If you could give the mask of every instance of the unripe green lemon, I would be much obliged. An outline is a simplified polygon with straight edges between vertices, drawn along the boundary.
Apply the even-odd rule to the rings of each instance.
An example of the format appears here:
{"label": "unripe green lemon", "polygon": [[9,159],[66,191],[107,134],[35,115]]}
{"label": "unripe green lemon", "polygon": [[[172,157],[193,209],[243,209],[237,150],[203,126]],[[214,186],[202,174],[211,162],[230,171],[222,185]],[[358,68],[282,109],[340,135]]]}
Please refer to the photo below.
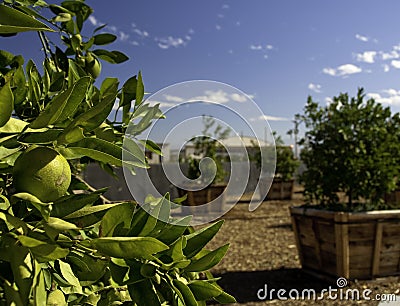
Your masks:
{"label": "unripe green lemon", "polygon": [[21,154],[16,160],[14,166],[14,185],[17,192],[26,192],[35,196],[43,202],[51,202],[56,200],[65,194],[71,182],[71,170],[68,161],[56,151],[47,147],[37,147]]}
{"label": "unripe green lemon", "polygon": [[46,306],[66,306],[67,304],[65,300],[65,297],[62,291],[58,289],[53,291],[52,291],[48,294]]}
{"label": "unripe green lemon", "polygon": [[88,73],[94,78],[97,78],[99,75],[101,71],[101,65],[98,59],[95,57],[90,53],[89,52],[86,56],[85,63],[85,68]]}

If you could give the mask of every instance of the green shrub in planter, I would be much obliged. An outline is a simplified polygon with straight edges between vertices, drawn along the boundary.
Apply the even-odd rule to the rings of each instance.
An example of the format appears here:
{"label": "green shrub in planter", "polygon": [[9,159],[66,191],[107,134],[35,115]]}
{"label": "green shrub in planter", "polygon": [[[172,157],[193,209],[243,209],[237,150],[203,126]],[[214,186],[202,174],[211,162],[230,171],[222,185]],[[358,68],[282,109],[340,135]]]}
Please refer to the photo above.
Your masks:
{"label": "green shrub in planter", "polygon": [[[351,98],[345,93],[333,98],[332,102],[325,106],[320,106],[309,97],[303,115],[297,115],[297,119],[303,122],[306,128],[305,136],[298,143],[303,146],[301,153],[301,159],[307,168],[300,177],[300,182],[304,185],[306,198],[310,201],[335,210],[368,210],[385,208],[383,201],[385,194],[395,189],[398,180],[400,168],[400,119],[399,114],[392,114],[389,107],[384,107],[373,99],[366,100],[363,89],[359,89],[356,97]],[[340,192],[346,196],[344,201],[339,198]]]}
{"label": "green shrub in planter", "polygon": [[[146,200],[147,210],[133,202],[113,203],[103,197],[104,189],[96,190],[85,182],[78,174],[90,162],[98,163],[104,169],[112,173],[115,166],[125,166],[134,171],[135,167],[149,167],[138,142],[155,152],[160,152],[153,142],[140,140],[139,136],[153,120],[163,116],[157,106],[151,106],[143,100],[144,90],[141,74],[131,77],[121,87],[117,78],[105,78],[98,88],[95,82],[101,71],[100,60],[115,63],[123,63],[129,58],[119,51],[109,51],[101,47],[115,41],[116,35],[100,32],[104,27],[97,28],[91,36],[83,32],[84,23],[94,11],[83,1],[71,0],[49,5],[42,1],[17,0],[0,2],[0,36],[11,36],[24,31],[37,31],[45,56],[43,68],[39,69],[31,59],[24,65],[24,58],[0,49],[0,305],[135,305],[139,306],[184,305],[205,305],[207,300],[213,299],[221,303],[235,302],[234,298],[222,291],[208,270],[219,262],[226,252],[228,244],[212,251],[204,248],[221,227],[222,221],[197,231],[189,225],[190,219],[171,220],[168,197]],[[51,41],[44,32],[56,32],[61,38],[63,46]],[[111,111],[118,100],[118,111],[114,120],[109,119]],[[126,135],[128,125],[134,118],[135,122]],[[161,216],[170,223],[162,222],[153,216]],[[128,161],[122,161],[123,153]]]}

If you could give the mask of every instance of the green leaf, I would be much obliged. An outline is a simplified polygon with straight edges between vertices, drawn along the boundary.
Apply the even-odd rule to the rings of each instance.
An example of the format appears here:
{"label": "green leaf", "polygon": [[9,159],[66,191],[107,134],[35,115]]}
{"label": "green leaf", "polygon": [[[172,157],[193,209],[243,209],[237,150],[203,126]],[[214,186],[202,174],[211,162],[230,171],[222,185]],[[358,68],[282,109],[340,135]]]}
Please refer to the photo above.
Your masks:
{"label": "green leaf", "polygon": [[[114,82],[112,87],[107,87],[107,92],[103,92],[102,98],[99,103],[90,108],[88,111],[83,113],[76,118],[69,124],[65,130],[65,133],[67,133],[74,128],[78,126],[83,127],[85,130],[90,131],[96,128],[101,125],[108,116],[114,104],[117,94],[118,86],[118,82]],[[102,83],[108,82],[107,79]]]}
{"label": "green leaf", "polygon": [[105,45],[109,44],[113,42],[117,39],[117,36],[112,34],[106,33],[102,33],[94,36],[94,44],[97,45]]}
{"label": "green leaf", "polygon": [[187,240],[187,244],[184,250],[184,254],[189,258],[191,258],[201,251],[210,240],[214,237],[221,227],[225,221],[221,220],[199,230],[198,230],[193,233],[186,236]]}
{"label": "green leaf", "polygon": [[136,98],[137,80],[136,76],[129,78],[124,84],[122,88],[120,99],[120,103],[119,106],[121,107],[126,105],[131,106],[131,102]]}
{"label": "green leaf", "polygon": [[13,216],[2,212],[0,212],[0,219],[4,221],[5,221],[9,228],[9,230],[14,229],[12,228],[19,230],[17,229],[22,228],[23,233],[26,234],[28,233],[28,228],[26,223],[19,218]]}
{"label": "green leaf", "polygon": [[27,125],[28,125],[26,122],[19,119],[14,118],[10,118],[7,122],[6,124],[1,127],[0,128],[0,133],[11,134],[18,133],[22,132]]}
{"label": "green leaf", "polygon": [[26,236],[22,236],[18,236],[18,239],[21,243],[25,247],[29,248],[39,262],[53,261],[54,260],[66,257],[70,250],[62,248],[55,244],[51,244]]}
{"label": "green leaf", "polygon": [[[14,99],[12,91],[9,83],[6,83],[0,90],[0,107],[1,111],[0,114],[0,127],[3,127],[10,120],[14,106]],[[2,6],[1,4],[0,7]]]}
{"label": "green leaf", "polygon": [[59,265],[61,274],[66,281],[71,285],[76,287],[80,287],[79,279],[75,276],[69,264],[60,260],[58,261]]}
{"label": "green leaf", "polygon": [[190,222],[192,218],[191,216],[187,216],[177,220],[173,221],[169,223],[166,223],[165,226],[160,233],[155,236],[154,237],[163,242],[169,245],[171,243],[178,239],[181,235],[182,236],[185,231],[190,223]]}
{"label": "green leaf", "polygon": [[94,50],[93,53],[100,58],[108,62],[113,64],[117,64],[122,63],[130,59],[123,53],[119,51],[111,51],[100,49],[96,49],[98,50]]}
{"label": "green leaf", "polygon": [[84,194],[68,195],[59,199],[53,204],[53,208],[51,212],[51,216],[55,217],[62,218],[72,213],[81,209],[86,206],[89,206],[96,202],[99,199],[100,195],[99,193],[92,193],[88,194]]}
{"label": "green leaf", "polygon": [[[148,128],[149,128],[152,122],[152,120],[160,118],[161,114],[157,104],[156,105],[152,107],[148,107],[142,119],[136,124],[131,123],[128,128],[127,133],[128,135],[132,135],[135,136],[140,134]],[[136,115],[136,112],[133,114]]]}
{"label": "green leaf", "polygon": [[190,288],[184,283],[178,279],[174,279],[173,282],[174,288],[176,292],[178,290],[177,294],[184,303],[185,306],[198,306],[198,304],[194,295]]}
{"label": "green leaf", "polygon": [[217,297],[222,294],[223,290],[222,290],[218,287],[206,281],[202,280],[197,280],[189,283],[188,285],[197,300],[201,301],[204,300],[208,300],[212,298]]}
{"label": "green leaf", "polygon": [[66,230],[77,230],[78,228],[76,225],[58,218],[53,217],[49,217],[47,221],[47,225],[57,230],[63,231]]}
{"label": "green leaf", "polygon": [[34,285],[33,290],[33,296],[35,303],[35,305],[45,306],[47,301],[47,292],[46,292],[44,276],[43,271],[40,271],[38,276],[37,277],[37,283]]}
{"label": "green leaf", "polygon": [[118,205],[122,205],[119,203],[116,203],[112,204],[105,204],[88,207],[85,207],[65,216],[64,218],[67,219],[74,219],[79,218],[97,213],[98,212],[103,212],[109,209]]}
{"label": "green leaf", "polygon": [[62,131],[61,129],[51,129],[49,130],[40,131],[38,130],[35,132],[31,132],[25,133],[18,138],[18,141],[22,143],[31,144],[43,144],[50,143],[56,140]]}
{"label": "green leaf", "polygon": [[64,121],[65,120],[74,113],[76,109],[85,97],[86,96],[86,92],[91,81],[91,77],[83,77],[77,81],[74,85],[58,95],[47,105],[44,111],[40,113],[38,117],[31,123],[30,123],[29,127],[35,129],[46,127],[55,123]]}
{"label": "green leaf", "polygon": [[57,144],[68,144],[77,142],[85,138],[83,131],[83,128],[79,127],[75,127],[73,128],[67,132],[59,134],[59,136],[57,139]]}
{"label": "green leaf", "polygon": [[97,238],[92,240],[92,245],[100,252],[104,254],[112,257],[121,258],[127,258],[125,259],[136,258],[151,259],[154,257],[152,255],[168,249],[168,246],[164,244],[156,239],[151,237],[105,237],[103,238]]}
{"label": "green leaf", "polygon": [[45,220],[49,219],[51,207],[49,203],[45,203],[39,200],[38,198],[31,194],[23,192],[24,193],[18,193],[11,196],[11,202],[15,203],[17,198],[18,199],[23,200],[28,202],[37,209]]}
{"label": "green leaf", "polygon": [[136,207],[136,205],[132,203],[124,203],[110,209],[103,217],[101,221],[101,232],[103,237],[121,236],[125,236],[128,232],[130,228],[131,223]]}
{"label": "green leaf", "polygon": [[152,141],[148,139],[144,140],[139,140],[139,142],[143,144],[147,150],[151,151],[152,152],[161,156],[162,156],[162,152],[161,149],[157,144]]}
{"label": "green leaf", "polygon": [[216,301],[222,304],[226,304],[237,303],[236,299],[231,295],[225,292],[223,292],[218,296],[213,298],[216,300]]}
{"label": "green leaf", "polygon": [[150,280],[146,279],[146,280],[128,286],[128,290],[133,302],[138,306],[161,306],[161,303],[155,290]]}
{"label": "green leaf", "polygon": [[207,270],[213,267],[219,263],[226,253],[229,247],[229,243],[215,250],[210,252],[196,260],[192,260],[191,264],[185,268],[186,271],[193,272],[199,272]]}
{"label": "green leaf", "polygon": [[13,8],[0,4],[0,34],[8,34],[21,32],[28,31],[54,31],[43,23]]}
{"label": "green leaf", "polygon": [[142,75],[140,71],[139,71],[137,79],[136,97],[135,105],[140,105],[142,102],[144,95],[144,86],[142,78]]}

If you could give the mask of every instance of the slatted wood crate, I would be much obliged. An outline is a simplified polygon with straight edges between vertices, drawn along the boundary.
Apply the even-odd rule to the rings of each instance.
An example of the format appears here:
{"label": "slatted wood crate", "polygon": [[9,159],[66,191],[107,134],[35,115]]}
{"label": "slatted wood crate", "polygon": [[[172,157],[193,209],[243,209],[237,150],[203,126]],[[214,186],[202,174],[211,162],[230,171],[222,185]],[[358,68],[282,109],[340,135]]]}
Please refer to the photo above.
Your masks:
{"label": "slatted wood crate", "polygon": [[178,188],[178,193],[180,197],[181,197],[187,194],[187,199],[183,203],[183,205],[188,206],[199,206],[214,201],[211,206],[205,207],[209,211],[213,211],[217,212],[222,211],[223,207],[225,203],[225,198],[223,193],[227,185],[223,184],[215,184],[208,187],[204,189],[196,191],[192,191]]}
{"label": "slatted wood crate", "polygon": [[310,272],[335,277],[344,277],[348,279],[370,279],[387,276],[400,275],[400,210],[377,211],[358,213],[335,212],[299,207],[290,207],[293,228],[300,259],[303,269]]}

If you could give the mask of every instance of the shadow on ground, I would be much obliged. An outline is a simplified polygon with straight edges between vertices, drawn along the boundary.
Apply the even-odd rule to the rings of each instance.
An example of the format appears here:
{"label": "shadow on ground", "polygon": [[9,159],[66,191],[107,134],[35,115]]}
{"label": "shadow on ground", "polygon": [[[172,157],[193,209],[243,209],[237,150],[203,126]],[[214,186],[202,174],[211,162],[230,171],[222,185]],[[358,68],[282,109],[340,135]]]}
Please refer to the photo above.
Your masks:
{"label": "shadow on ground", "polygon": [[[323,289],[328,289],[330,285],[333,288],[337,288],[334,283],[330,283],[314,277],[305,273],[300,269],[287,269],[283,268],[278,270],[250,271],[227,272],[215,276],[223,278],[218,282],[225,291],[235,296],[238,302],[238,303],[259,302],[260,300],[257,295],[257,293],[260,289],[264,289],[260,293],[261,297],[265,291],[265,284],[269,295],[271,291],[274,288],[275,290],[271,299],[277,299],[277,291],[280,289],[286,289],[286,296],[288,296],[288,292],[293,289],[297,289],[300,294],[303,289],[314,289],[318,295]],[[271,300],[268,295],[264,300]]]}

